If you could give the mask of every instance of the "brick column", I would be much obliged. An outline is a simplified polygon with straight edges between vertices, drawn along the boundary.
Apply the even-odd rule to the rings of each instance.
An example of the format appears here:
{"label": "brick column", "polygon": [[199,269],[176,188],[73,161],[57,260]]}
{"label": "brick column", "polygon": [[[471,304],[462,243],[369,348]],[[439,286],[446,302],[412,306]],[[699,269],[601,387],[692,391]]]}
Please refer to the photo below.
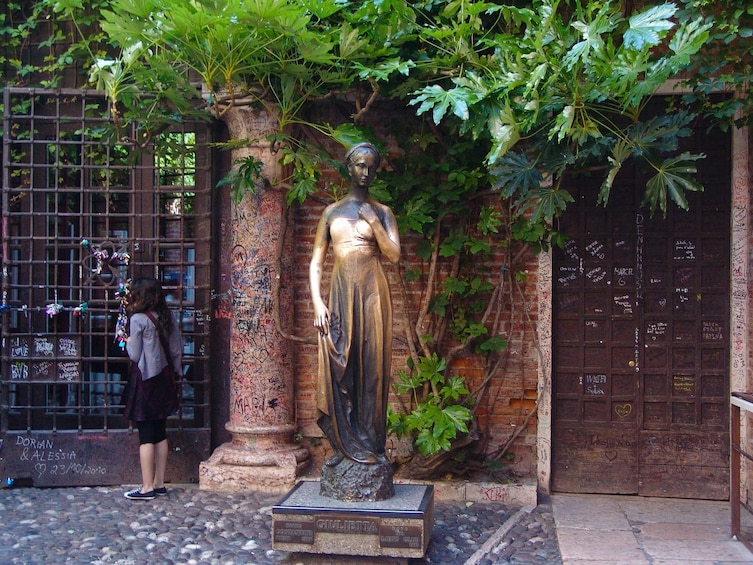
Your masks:
{"label": "brick column", "polygon": [[[267,186],[257,186],[256,194],[246,194],[240,203],[233,204],[232,217],[231,313],[232,321],[230,350],[229,421],[226,426],[233,440],[218,447],[209,459],[200,465],[200,488],[208,490],[257,490],[285,492],[292,487],[309,462],[308,450],[292,442],[296,427],[294,406],[293,347],[277,332],[273,311],[278,308],[284,329],[292,327],[293,309],[293,286],[290,274],[293,257],[292,237],[281,243],[285,197],[284,192],[277,187],[280,175],[279,166],[267,143],[261,140],[259,144],[234,151],[233,161],[250,155],[263,163],[262,173]],[[245,106],[229,109],[223,117],[228,126],[232,139],[263,139],[264,135],[277,130],[275,116]],[[278,269],[276,258],[279,245],[283,245],[282,268]],[[281,282],[279,298],[273,292],[275,279]]]}

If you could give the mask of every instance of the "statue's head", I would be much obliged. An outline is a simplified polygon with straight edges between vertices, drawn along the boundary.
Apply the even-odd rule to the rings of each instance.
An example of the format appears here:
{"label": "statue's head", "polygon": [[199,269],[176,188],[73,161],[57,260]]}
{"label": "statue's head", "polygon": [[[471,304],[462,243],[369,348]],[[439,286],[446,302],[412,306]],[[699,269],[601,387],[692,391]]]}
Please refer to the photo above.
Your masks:
{"label": "statue's head", "polygon": [[345,163],[346,167],[350,166],[352,160],[356,157],[364,153],[372,153],[375,157],[375,164],[378,169],[381,162],[381,155],[377,148],[373,144],[366,142],[361,142],[352,146],[345,155]]}

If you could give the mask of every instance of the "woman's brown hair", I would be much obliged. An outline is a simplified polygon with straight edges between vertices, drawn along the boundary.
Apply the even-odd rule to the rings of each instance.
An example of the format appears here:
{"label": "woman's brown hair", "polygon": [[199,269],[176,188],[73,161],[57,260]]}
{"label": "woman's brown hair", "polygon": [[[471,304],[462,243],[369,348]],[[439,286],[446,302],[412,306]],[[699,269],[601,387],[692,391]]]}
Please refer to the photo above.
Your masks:
{"label": "woman's brown hair", "polygon": [[128,314],[131,315],[135,313],[154,312],[157,314],[159,329],[167,336],[171,335],[174,328],[174,322],[173,317],[167,305],[165,294],[159,281],[151,277],[135,278],[130,285],[130,293],[128,301]]}

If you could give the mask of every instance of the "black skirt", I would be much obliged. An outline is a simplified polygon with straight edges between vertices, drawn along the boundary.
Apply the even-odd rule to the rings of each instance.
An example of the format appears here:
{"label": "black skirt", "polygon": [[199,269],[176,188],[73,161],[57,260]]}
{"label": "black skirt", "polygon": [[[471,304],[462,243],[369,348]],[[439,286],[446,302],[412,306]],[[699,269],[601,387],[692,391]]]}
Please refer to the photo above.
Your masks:
{"label": "black skirt", "polygon": [[141,372],[136,362],[131,361],[130,365],[128,382],[125,395],[125,409],[124,414],[127,419],[138,422],[143,421],[164,419],[175,413],[180,403],[180,384],[175,375],[175,371],[168,365],[157,375],[147,380],[143,380]]}

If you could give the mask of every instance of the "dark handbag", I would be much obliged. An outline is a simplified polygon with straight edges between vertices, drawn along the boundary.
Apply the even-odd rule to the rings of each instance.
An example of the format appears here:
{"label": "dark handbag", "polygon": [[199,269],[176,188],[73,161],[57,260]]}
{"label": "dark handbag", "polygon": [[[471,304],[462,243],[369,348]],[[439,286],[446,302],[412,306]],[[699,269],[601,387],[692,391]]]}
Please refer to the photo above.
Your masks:
{"label": "dark handbag", "polygon": [[146,316],[151,320],[158,332],[161,346],[168,362],[167,367],[163,368],[163,373],[167,373],[168,377],[167,381],[171,387],[170,394],[171,398],[174,398],[174,407],[171,413],[179,408],[182,400],[181,385],[182,375],[175,371],[173,362],[167,340],[160,326],[154,316],[149,312],[145,312]]}

